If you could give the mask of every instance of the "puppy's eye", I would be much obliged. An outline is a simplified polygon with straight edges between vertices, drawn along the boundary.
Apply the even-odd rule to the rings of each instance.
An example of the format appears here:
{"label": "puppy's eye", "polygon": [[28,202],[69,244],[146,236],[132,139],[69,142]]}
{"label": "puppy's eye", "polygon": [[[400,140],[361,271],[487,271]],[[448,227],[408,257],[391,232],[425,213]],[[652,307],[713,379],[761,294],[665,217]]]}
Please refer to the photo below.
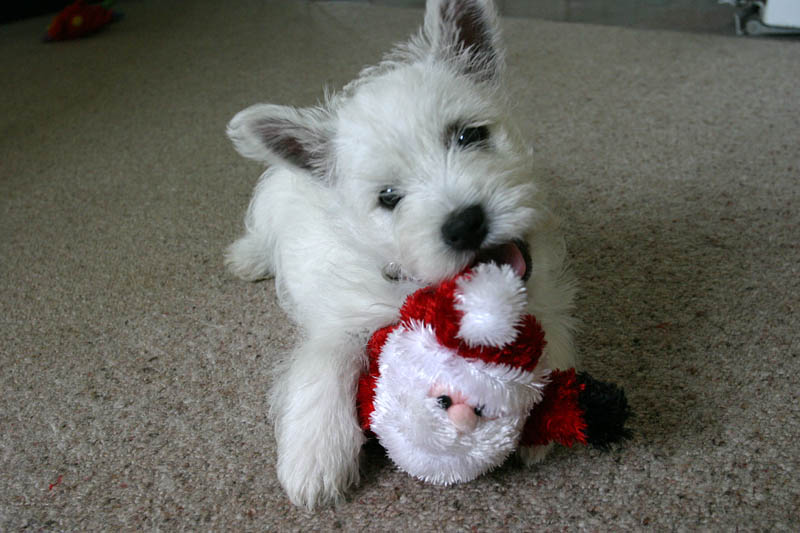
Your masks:
{"label": "puppy's eye", "polygon": [[446,395],[443,395],[436,398],[439,406],[444,409],[446,410],[452,405],[452,401],[451,397]]}
{"label": "puppy's eye", "polygon": [[378,199],[381,206],[391,210],[394,209],[399,202],[403,197],[396,189],[391,187],[387,187],[379,193]]}
{"label": "puppy's eye", "polygon": [[479,145],[485,143],[489,138],[490,133],[488,127],[484,125],[480,126],[462,128],[456,132],[456,144],[461,147],[467,147]]}

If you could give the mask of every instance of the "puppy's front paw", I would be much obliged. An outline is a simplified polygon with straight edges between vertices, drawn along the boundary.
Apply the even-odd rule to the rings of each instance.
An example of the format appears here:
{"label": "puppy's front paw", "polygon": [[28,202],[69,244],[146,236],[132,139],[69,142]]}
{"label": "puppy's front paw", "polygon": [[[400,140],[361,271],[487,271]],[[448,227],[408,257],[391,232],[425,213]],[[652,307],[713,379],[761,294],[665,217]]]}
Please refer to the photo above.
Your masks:
{"label": "puppy's front paw", "polygon": [[287,424],[279,439],[277,474],[280,482],[293,504],[311,509],[320,505],[336,503],[342,500],[347,489],[358,482],[358,455],[364,439],[361,429],[349,420],[337,427],[335,420],[318,428],[311,428],[307,420]]}
{"label": "puppy's front paw", "polygon": [[524,446],[520,446],[517,452],[517,454],[521,462],[526,466],[531,467],[543,461],[553,447],[553,443],[549,443],[544,445]]}

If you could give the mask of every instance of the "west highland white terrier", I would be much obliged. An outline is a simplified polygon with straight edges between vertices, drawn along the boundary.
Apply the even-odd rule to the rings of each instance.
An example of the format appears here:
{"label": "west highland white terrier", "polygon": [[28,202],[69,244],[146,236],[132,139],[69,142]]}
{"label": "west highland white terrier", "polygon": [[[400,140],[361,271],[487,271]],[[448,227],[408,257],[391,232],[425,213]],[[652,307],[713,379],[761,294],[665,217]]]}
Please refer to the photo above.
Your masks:
{"label": "west highland white terrier", "polygon": [[[563,265],[565,251],[555,223],[531,174],[532,154],[514,128],[503,81],[504,60],[494,6],[487,0],[428,0],[422,29],[406,43],[398,46],[376,66],[367,68],[338,94],[328,96],[320,106],[302,109],[268,104],[253,105],[237,114],[228,125],[228,135],[241,155],[269,164],[256,188],[245,219],[246,233],[229,248],[225,261],[233,273],[248,281],[274,276],[280,303],[301,329],[301,339],[279,370],[271,392],[271,410],[278,447],[277,474],[292,503],[310,507],[339,500],[359,478],[359,456],[365,437],[356,419],[355,394],[358,377],[365,368],[365,343],[373,331],[395,321],[405,297],[422,286],[434,284],[482,261],[509,264],[527,281],[530,312],[538,318],[547,336],[543,364],[549,368],[568,368],[576,365],[571,342],[573,287]],[[547,449],[524,449],[519,452],[527,464],[542,458]]]}

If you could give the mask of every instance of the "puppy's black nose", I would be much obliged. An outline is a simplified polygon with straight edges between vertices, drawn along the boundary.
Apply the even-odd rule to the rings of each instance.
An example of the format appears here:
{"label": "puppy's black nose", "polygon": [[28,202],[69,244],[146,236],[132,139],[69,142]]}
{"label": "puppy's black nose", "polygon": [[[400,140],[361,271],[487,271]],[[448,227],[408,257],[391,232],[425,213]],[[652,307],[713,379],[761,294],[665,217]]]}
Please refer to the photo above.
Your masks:
{"label": "puppy's black nose", "polygon": [[451,213],[443,224],[441,229],[444,242],[453,249],[461,251],[470,250],[476,250],[480,247],[488,233],[488,225],[485,212],[481,205],[475,204]]}

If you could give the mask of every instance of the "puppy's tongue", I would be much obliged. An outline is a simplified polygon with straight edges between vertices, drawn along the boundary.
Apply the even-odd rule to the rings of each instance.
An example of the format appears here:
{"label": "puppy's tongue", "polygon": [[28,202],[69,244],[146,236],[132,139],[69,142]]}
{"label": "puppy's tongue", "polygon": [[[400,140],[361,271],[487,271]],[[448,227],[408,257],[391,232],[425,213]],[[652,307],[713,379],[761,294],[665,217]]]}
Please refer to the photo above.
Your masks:
{"label": "puppy's tongue", "polygon": [[475,264],[493,262],[499,265],[509,265],[520,278],[527,279],[529,267],[528,261],[525,254],[516,243],[507,243],[485,251],[480,254],[476,259]]}

